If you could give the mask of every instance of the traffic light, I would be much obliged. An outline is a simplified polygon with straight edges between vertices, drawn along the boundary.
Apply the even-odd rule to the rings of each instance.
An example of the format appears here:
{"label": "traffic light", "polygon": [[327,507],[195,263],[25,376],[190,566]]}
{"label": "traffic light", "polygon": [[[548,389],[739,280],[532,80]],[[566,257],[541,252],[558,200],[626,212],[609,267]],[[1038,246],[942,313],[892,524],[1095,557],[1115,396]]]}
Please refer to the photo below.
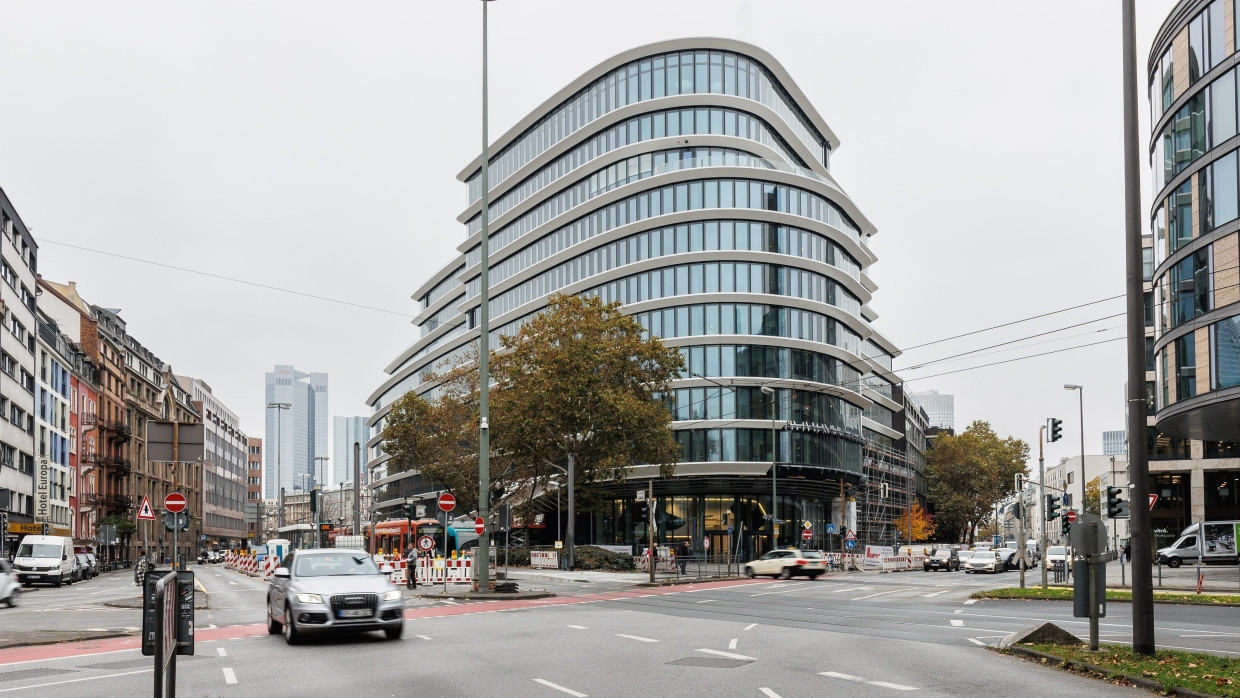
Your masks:
{"label": "traffic light", "polygon": [[1122,500],[1123,488],[1119,487],[1107,487],[1107,516],[1112,519],[1129,517],[1129,503]]}
{"label": "traffic light", "polygon": [[320,492],[317,488],[310,491],[310,512],[319,512],[319,496]]}
{"label": "traffic light", "polygon": [[414,518],[414,504],[410,503],[406,503],[402,505],[402,511],[404,514],[406,519],[410,520]]}
{"label": "traffic light", "polygon": [[1055,418],[1051,418],[1050,423],[1051,425],[1049,442],[1054,442],[1060,440],[1062,437],[1062,420]]}
{"label": "traffic light", "polygon": [[649,502],[644,500],[642,501],[636,501],[634,507],[634,515],[635,519],[642,521],[646,520],[648,516],[648,512]]}
{"label": "traffic light", "polygon": [[1061,521],[1061,532],[1063,537],[1066,538],[1070,535],[1071,524],[1065,516]]}
{"label": "traffic light", "polygon": [[1057,496],[1052,494],[1053,495],[1045,495],[1045,520],[1048,522],[1060,517],[1058,511],[1060,507],[1060,503]]}

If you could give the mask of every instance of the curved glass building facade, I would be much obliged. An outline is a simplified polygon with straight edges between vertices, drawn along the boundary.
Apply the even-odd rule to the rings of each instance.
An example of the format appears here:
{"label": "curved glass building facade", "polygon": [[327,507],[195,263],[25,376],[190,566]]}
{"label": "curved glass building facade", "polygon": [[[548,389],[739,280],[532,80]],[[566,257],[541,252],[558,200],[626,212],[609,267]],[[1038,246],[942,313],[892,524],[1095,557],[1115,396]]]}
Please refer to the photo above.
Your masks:
{"label": "curved glass building facade", "polygon": [[1154,201],[1151,213],[1151,246],[1147,261],[1152,292],[1152,332],[1153,392],[1158,430],[1170,436],[1211,441],[1240,441],[1240,260],[1237,230],[1240,226],[1237,111],[1236,0],[1180,2],[1162,27],[1151,49],[1149,81],[1152,133],[1150,146]]}
{"label": "curved glass building facade", "polygon": [[[687,370],[674,385],[674,428],[682,451],[677,476],[655,482],[663,541],[713,539],[714,551],[733,545],[752,555],[798,535],[805,520],[819,533],[842,513],[863,472],[862,453],[867,441],[889,448],[902,434],[891,426],[901,403],[892,399],[894,346],[871,328],[874,286],[866,271],[876,260],[866,241],[877,231],[828,171],[838,140],[782,67],[765,50],[724,39],[680,39],[635,49],[603,62],[560,91],[493,143],[490,167],[490,311],[493,345],[544,309],[551,293],[576,293],[618,302],[648,330],[685,354]],[[460,354],[478,338],[481,162],[475,159],[458,175],[467,188],[467,205],[458,220],[466,230],[458,255],[415,291],[420,337],[387,366],[388,379],[371,395],[369,465],[377,518],[425,488],[416,473],[388,474],[379,436],[390,404],[410,389],[433,398],[432,370]],[[630,545],[646,534],[630,513],[635,484],[614,483],[612,503],[579,516],[579,542]],[[793,521],[777,534],[771,522],[772,448],[777,465],[778,516]],[[630,477],[643,483],[657,470],[637,464]],[[546,521],[557,516],[552,496]]]}

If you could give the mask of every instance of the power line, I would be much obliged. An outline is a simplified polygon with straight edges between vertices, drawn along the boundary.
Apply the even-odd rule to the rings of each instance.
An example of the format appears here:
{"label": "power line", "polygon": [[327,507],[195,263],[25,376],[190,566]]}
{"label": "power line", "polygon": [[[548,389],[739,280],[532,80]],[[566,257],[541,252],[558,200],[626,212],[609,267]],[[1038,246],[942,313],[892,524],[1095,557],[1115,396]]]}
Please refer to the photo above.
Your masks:
{"label": "power line", "polygon": [[1101,303],[1118,299],[1125,298],[1124,294],[1113,296],[1032,316],[1025,318],[988,327],[907,347],[903,351],[908,351],[919,348],[949,341],[1018,324]]}
{"label": "power line", "polygon": [[48,243],[94,253],[207,277],[294,295],[315,299],[337,304],[408,318],[412,318],[417,316],[310,293],[212,273],[151,260],[144,259],[45,238],[36,238],[41,243]]}
{"label": "power line", "polygon": [[938,363],[1008,345],[1052,334],[1102,321],[1124,316],[1127,313],[1118,313],[1107,316],[1030,335],[980,348],[920,363],[916,365],[903,368],[903,371],[915,370],[931,364]]}
{"label": "power line", "polygon": [[1063,348],[1015,358],[955,370],[941,373],[904,379],[905,383],[917,380],[922,380],[935,377],[1004,364],[1022,360],[1044,356],[1082,348],[1104,344],[1126,339],[1126,337],[1115,337],[1115,338]]}

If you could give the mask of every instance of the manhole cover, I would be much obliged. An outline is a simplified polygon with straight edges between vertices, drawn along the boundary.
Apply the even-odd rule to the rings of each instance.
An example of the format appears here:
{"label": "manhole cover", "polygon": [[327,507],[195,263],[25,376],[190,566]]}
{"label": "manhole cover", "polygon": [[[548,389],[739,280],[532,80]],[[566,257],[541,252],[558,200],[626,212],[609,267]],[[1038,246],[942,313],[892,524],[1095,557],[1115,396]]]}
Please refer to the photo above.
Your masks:
{"label": "manhole cover", "polygon": [[667,663],[673,665],[689,666],[711,668],[736,668],[753,662],[747,660],[743,660],[720,658],[688,657]]}

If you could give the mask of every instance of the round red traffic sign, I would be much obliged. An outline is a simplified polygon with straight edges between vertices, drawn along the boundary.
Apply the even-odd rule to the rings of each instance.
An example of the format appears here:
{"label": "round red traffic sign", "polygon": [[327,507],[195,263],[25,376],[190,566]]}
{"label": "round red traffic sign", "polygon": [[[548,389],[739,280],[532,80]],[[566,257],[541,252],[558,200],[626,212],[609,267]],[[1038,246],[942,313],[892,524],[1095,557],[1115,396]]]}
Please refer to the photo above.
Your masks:
{"label": "round red traffic sign", "polygon": [[441,511],[450,512],[455,509],[456,501],[454,495],[445,492],[438,497],[438,506]]}
{"label": "round red traffic sign", "polygon": [[810,529],[803,529],[802,536],[803,540],[810,540],[812,537],[812,533]]}
{"label": "round red traffic sign", "polygon": [[423,551],[431,551],[434,547],[434,541],[432,537],[427,535],[422,535],[418,541],[418,548]]}
{"label": "round red traffic sign", "polygon": [[174,492],[167,495],[164,501],[164,507],[168,512],[178,513],[183,511],[186,506],[186,499],[180,492]]}
{"label": "round red traffic sign", "polygon": [[475,520],[475,530],[476,534],[482,536],[485,532],[485,520],[481,517],[477,517]]}
{"label": "round red traffic sign", "polygon": [[1077,519],[1077,512],[1073,510],[1068,510],[1064,515],[1069,523],[1075,523]]}

